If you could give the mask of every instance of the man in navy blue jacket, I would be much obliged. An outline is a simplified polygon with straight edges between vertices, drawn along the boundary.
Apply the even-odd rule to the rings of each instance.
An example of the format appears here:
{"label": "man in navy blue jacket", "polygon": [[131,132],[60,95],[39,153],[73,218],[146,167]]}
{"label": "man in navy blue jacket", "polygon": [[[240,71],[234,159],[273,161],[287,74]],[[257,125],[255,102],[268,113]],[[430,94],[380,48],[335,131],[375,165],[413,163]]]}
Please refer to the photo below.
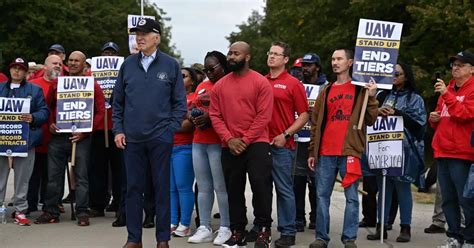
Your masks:
{"label": "man in navy blue jacket", "polygon": [[[13,206],[15,210],[14,214],[15,222],[20,225],[29,225],[30,222],[25,215],[28,208],[27,196],[28,188],[28,184],[33,170],[35,158],[35,147],[41,145],[42,139],[42,132],[41,125],[47,121],[49,112],[48,108],[46,104],[42,89],[35,85],[30,83],[25,80],[28,69],[28,63],[25,59],[20,57],[15,59],[9,66],[10,77],[7,82],[0,84],[0,97],[13,98],[30,98],[30,113],[21,115],[21,121],[27,122],[30,126],[28,142],[28,153],[27,157],[15,157],[13,161],[15,176],[15,190]],[[0,157],[0,207],[4,202],[7,183],[10,169],[7,165],[7,157]]]}
{"label": "man in navy blue jacket", "polygon": [[141,241],[142,239],[143,197],[147,167],[151,167],[154,190],[156,214],[156,233],[157,247],[162,248],[169,247],[168,242],[170,238],[170,212],[169,191],[170,157],[172,149],[174,132],[179,129],[186,113],[186,95],[180,67],[176,60],[158,49],[161,37],[161,27],[156,21],[149,19],[142,19],[135,28],[129,31],[135,32],[139,53],[129,56],[124,62],[120,70],[114,91],[113,112],[112,118],[116,144],[118,148],[124,149],[124,160],[126,169],[127,181],[126,209],[128,238],[124,248],[142,247]]}

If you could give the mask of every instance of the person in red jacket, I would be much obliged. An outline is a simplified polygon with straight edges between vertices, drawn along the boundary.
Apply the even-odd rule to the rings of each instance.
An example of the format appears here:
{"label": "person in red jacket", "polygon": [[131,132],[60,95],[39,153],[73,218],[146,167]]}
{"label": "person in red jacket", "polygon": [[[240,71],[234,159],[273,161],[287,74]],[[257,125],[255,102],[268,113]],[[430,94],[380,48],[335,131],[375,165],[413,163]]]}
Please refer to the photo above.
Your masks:
{"label": "person in red jacket", "polygon": [[[434,86],[436,92],[440,94],[435,111],[431,112],[429,118],[430,123],[435,131],[432,143],[435,158],[438,164],[438,177],[442,198],[442,207],[448,226],[446,233],[448,237],[446,247],[460,247],[464,241],[472,247],[474,243],[474,199],[463,197],[463,190],[468,178],[470,167],[474,162],[474,149],[470,143],[471,133],[474,127],[474,54],[464,51],[450,58],[453,78],[446,87],[444,80],[438,78]],[[461,216],[460,207],[465,213],[465,229],[461,232]]]}
{"label": "person in red jacket", "polygon": [[[49,132],[48,123],[42,124],[43,136],[41,146],[36,147],[35,154],[35,161],[32,175],[30,179],[27,198],[29,207],[29,212],[33,212],[38,210],[37,206],[39,202],[43,203],[44,201],[47,184],[47,162],[48,144],[52,134]],[[43,69],[45,73],[42,77],[31,80],[30,82],[42,88],[43,93],[45,97],[46,104],[50,110],[52,109],[53,93],[53,88],[57,83],[57,79],[61,72],[62,62],[61,58],[56,55],[50,55],[45,60]]]}
{"label": "person in red jacket", "polygon": [[[65,166],[67,166],[68,156],[71,150],[72,143],[76,142],[76,161],[74,171],[76,178],[76,193],[75,191],[76,204],[75,208],[79,226],[89,226],[88,202],[89,198],[88,193],[88,172],[87,168],[90,160],[91,133],[60,133],[55,121],[57,99],[53,99],[53,108],[51,109],[52,119],[49,129],[52,134],[48,149],[48,182],[43,209],[43,214],[36,219],[35,224],[55,223],[59,222],[59,218],[60,212],[58,204],[62,196],[61,194],[63,185],[61,180],[65,172]],[[98,126],[104,122],[105,102],[103,94],[98,84],[94,81],[94,105],[93,130],[96,130]],[[84,70],[86,57],[81,51],[75,51],[70,54],[68,61],[71,76],[84,76]]]}
{"label": "person in red jacket", "polygon": [[257,72],[249,68],[250,55],[250,47],[247,43],[240,41],[232,44],[227,54],[228,65],[231,72],[218,81],[211,92],[210,117],[215,130],[222,142],[222,150],[221,159],[228,196],[230,223],[230,228],[233,233],[230,239],[222,245],[226,247],[246,246],[245,229],[247,222],[245,200],[245,193],[246,175],[248,172],[249,179],[253,193],[253,203],[255,219],[254,225],[262,227],[258,234],[255,247],[269,247],[271,240],[271,228],[272,176],[272,159],[270,151],[268,126],[272,116],[273,104],[273,90],[267,79]]}
{"label": "person in red jacket", "polygon": [[8,77],[4,74],[0,72],[0,82],[4,82],[8,81]]}

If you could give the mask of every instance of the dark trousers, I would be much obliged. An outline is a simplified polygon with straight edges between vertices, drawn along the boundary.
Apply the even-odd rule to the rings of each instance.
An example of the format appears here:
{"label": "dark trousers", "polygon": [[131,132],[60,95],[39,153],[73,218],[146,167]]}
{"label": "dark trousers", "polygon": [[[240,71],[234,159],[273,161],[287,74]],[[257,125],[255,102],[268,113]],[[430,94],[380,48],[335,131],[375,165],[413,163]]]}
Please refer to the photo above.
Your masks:
{"label": "dark trousers", "polygon": [[47,153],[41,153],[35,152],[35,159],[33,171],[29,183],[28,188],[27,199],[30,212],[31,211],[37,211],[37,206],[39,202],[44,202],[46,189],[48,180],[47,165],[47,161],[48,157]]}
{"label": "dark trousers", "polygon": [[156,241],[168,241],[170,237],[170,160],[173,144],[165,142],[158,137],[149,141],[138,143],[128,142],[124,151],[124,157],[127,179],[127,190],[125,206],[127,219],[128,241],[137,243],[142,241],[142,226],[144,199],[143,195],[146,187],[147,168],[150,167],[151,175],[154,189],[156,220]]}
{"label": "dark trousers", "polygon": [[[71,154],[72,148],[72,144],[69,139],[70,135],[68,134],[60,134],[58,135],[53,135],[48,146],[48,181],[43,210],[57,217],[60,215],[58,204],[61,200],[62,194],[64,187],[64,176],[66,168],[68,165],[68,158]],[[88,174],[87,169],[90,157],[90,153],[91,137],[87,137],[77,143],[76,148],[75,166],[72,168],[76,177],[76,203],[75,207],[77,216],[81,216],[88,215],[88,202],[89,198],[88,191]]]}
{"label": "dark trousers", "polygon": [[311,223],[315,223],[316,219],[316,190],[315,186],[316,184],[314,175],[313,177],[306,176],[302,176],[294,175],[294,182],[293,187],[295,196],[296,208],[296,226],[305,226],[306,224],[305,210],[306,194],[306,188],[308,184],[309,193],[308,192],[311,209],[311,211],[309,214],[309,219]]}
{"label": "dark trousers", "polygon": [[273,186],[272,181],[272,159],[270,151],[270,147],[268,143],[259,142],[249,145],[246,150],[241,155],[237,156],[232,155],[227,147],[222,150],[222,163],[228,196],[229,205],[230,225],[231,230],[244,231],[247,224],[245,191],[246,185],[246,176],[247,172],[253,194],[252,204],[254,209],[254,225],[261,227],[271,227],[272,195]]}
{"label": "dark trousers", "polygon": [[[362,196],[362,210],[363,218],[366,223],[371,226],[375,225],[377,221],[377,192],[381,193],[382,191],[378,189],[376,176],[363,176],[363,190],[369,194]],[[392,195],[392,198],[390,210],[388,224],[393,224],[397,215],[398,209],[398,197],[396,192],[394,191]]]}
{"label": "dark trousers", "polygon": [[121,150],[117,148],[113,139],[113,134],[109,130],[109,147],[105,148],[105,137],[103,129],[95,132],[92,137],[91,154],[92,160],[88,171],[89,173],[89,195],[90,199],[89,204],[90,208],[99,211],[103,211],[107,204],[106,198],[108,187],[108,178],[109,164],[112,172],[112,189],[114,200],[120,201],[121,193],[121,169],[123,161],[123,155]]}

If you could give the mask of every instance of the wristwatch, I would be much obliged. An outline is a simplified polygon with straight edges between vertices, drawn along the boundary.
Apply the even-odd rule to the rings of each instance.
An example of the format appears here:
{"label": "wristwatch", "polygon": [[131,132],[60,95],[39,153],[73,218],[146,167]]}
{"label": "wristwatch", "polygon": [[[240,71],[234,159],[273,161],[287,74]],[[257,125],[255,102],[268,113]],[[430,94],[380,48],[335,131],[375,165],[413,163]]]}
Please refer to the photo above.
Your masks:
{"label": "wristwatch", "polygon": [[287,140],[291,138],[291,135],[285,131],[281,134],[283,134],[285,139]]}

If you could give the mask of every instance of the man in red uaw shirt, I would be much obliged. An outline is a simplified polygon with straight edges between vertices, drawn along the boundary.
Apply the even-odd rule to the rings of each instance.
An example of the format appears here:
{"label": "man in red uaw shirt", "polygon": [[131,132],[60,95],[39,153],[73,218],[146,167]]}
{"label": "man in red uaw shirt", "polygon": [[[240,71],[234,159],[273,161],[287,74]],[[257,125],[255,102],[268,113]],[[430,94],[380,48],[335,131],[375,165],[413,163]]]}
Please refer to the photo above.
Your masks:
{"label": "man in red uaw shirt", "polygon": [[268,125],[271,120],[273,104],[273,94],[271,86],[266,78],[249,68],[250,55],[250,47],[247,43],[241,41],[231,44],[227,56],[229,68],[232,72],[220,79],[213,88],[211,92],[210,117],[214,128],[221,140],[223,148],[221,157],[229,203],[230,227],[233,233],[230,239],[222,247],[246,246],[245,229],[247,222],[245,200],[245,194],[246,174],[248,174],[253,193],[254,225],[262,227],[254,247],[268,247],[271,242],[271,234],[270,229],[271,225],[272,179],[272,160],[270,151]]}
{"label": "man in red uaw shirt", "polygon": [[[30,212],[37,211],[38,202],[43,202],[45,198],[45,193],[47,185],[47,166],[48,144],[52,134],[49,132],[48,123],[42,125],[43,135],[42,144],[35,149],[35,159],[33,172],[29,184],[27,198]],[[33,79],[30,82],[42,88],[42,90],[45,97],[46,104],[51,111],[54,96],[55,88],[57,84],[57,77],[61,74],[62,60],[58,55],[49,55],[44,62],[44,73],[42,77]]]}
{"label": "man in red uaw shirt", "polygon": [[[463,241],[467,247],[474,247],[474,199],[463,197],[464,187],[468,179],[471,164],[474,162],[474,149],[470,143],[471,133],[474,127],[474,54],[464,51],[450,58],[453,78],[446,87],[444,80],[438,79],[434,86],[435,92],[440,93],[435,111],[430,113],[429,122],[435,130],[432,145],[438,166],[438,177],[442,198],[442,207],[448,226],[446,233],[448,237],[446,247],[460,247]],[[464,210],[465,220],[465,230],[461,232],[461,215],[460,208]]]}
{"label": "man in red uaw shirt", "polygon": [[[267,64],[271,71],[265,76],[269,81],[273,89],[274,101],[272,119],[269,125],[269,130],[271,149],[273,160],[272,174],[277,194],[277,206],[278,226],[281,236],[275,243],[275,247],[286,247],[295,245],[296,228],[295,224],[296,218],[296,208],[293,187],[292,173],[294,164],[295,150],[295,144],[293,138],[293,134],[300,130],[309,119],[309,109],[305,89],[299,80],[289,74],[285,69],[285,65],[289,62],[290,50],[289,45],[283,42],[273,42],[268,53]],[[298,116],[295,120],[295,112]]]}

